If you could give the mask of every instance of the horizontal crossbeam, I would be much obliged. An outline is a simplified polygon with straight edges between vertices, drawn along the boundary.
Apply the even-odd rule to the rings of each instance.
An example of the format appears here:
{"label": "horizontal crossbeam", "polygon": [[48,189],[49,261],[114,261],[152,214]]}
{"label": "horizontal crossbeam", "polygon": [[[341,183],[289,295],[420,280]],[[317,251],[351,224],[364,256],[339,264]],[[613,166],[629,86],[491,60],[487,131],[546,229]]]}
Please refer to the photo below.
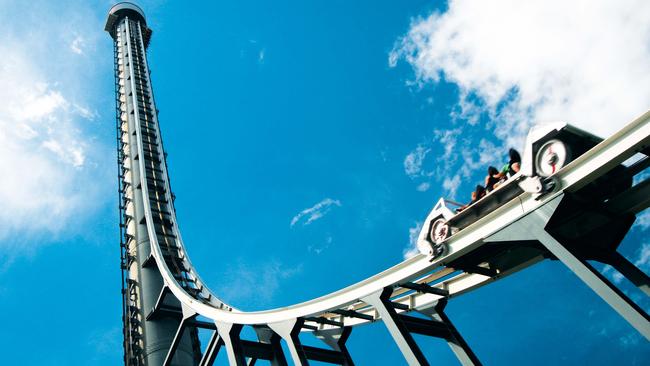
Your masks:
{"label": "horizontal crossbeam", "polygon": [[423,293],[427,293],[441,296],[446,297],[449,295],[449,291],[435,287],[424,284],[410,282],[406,282],[402,284],[401,283],[401,287],[417,291]]}
{"label": "horizontal crossbeam", "polygon": [[443,322],[425,319],[418,318],[411,316],[399,314],[398,316],[401,321],[405,325],[409,332],[423,335],[445,339],[449,339],[450,335],[451,335],[447,326]]}

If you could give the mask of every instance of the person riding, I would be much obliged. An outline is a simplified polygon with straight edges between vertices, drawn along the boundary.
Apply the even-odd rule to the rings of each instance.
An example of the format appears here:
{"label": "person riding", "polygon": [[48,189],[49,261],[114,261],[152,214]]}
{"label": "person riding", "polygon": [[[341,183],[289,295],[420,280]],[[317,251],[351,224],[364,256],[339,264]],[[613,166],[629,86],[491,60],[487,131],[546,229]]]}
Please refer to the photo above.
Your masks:
{"label": "person riding", "polygon": [[515,149],[511,148],[509,150],[509,161],[502,169],[501,174],[509,178],[516,174],[520,170],[521,160],[520,154]]}
{"label": "person riding", "polygon": [[488,167],[487,175],[485,178],[485,188],[487,192],[491,192],[501,181],[505,180],[506,176],[500,172],[493,166]]}
{"label": "person riding", "polygon": [[474,191],[472,192],[471,197],[471,201],[467,204],[463,206],[456,209],[456,212],[460,212],[462,211],[476,202],[486,195],[486,193],[485,188],[481,185],[477,185]]}
{"label": "person riding", "polygon": [[489,192],[495,189],[507,179],[515,175],[520,170],[521,162],[520,154],[515,149],[511,148],[509,150],[509,162],[504,166],[500,172],[493,166],[488,167],[488,174],[485,179],[485,188],[481,185],[477,185],[471,196],[471,202],[456,209],[456,213],[462,211],[476,202],[486,195],[486,188],[488,193]]}

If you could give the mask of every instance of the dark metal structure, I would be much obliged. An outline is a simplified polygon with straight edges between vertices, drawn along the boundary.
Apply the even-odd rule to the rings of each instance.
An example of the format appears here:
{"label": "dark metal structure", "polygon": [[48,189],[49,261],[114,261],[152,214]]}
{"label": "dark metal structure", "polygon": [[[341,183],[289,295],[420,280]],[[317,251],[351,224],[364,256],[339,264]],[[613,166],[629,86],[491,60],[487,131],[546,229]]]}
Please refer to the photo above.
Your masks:
{"label": "dark metal structure", "polygon": [[[130,3],[119,3],[110,10],[105,30],[109,32],[114,41],[114,56],[118,174],[123,308],[124,354],[125,365],[161,365],[166,357],[182,316],[180,303],[171,297],[157,303],[164,285],[156,264],[151,259],[151,246],[147,225],[155,224],[159,242],[171,244],[169,225],[165,219],[173,203],[165,198],[163,194],[168,176],[161,167],[165,159],[145,54],[152,32],[147,26],[144,14],[140,8]],[[200,351],[196,329],[192,328],[178,343],[173,365],[193,365],[200,356]],[[146,221],[143,205],[143,200],[148,200],[157,210],[159,219],[152,223]],[[149,185],[149,195],[144,195],[142,189],[142,181]],[[137,148],[139,144],[144,146],[145,153],[140,155]],[[143,131],[141,135],[136,133],[136,124]],[[145,177],[141,176],[140,164],[144,167]],[[155,307],[161,308],[157,313],[152,313]]]}

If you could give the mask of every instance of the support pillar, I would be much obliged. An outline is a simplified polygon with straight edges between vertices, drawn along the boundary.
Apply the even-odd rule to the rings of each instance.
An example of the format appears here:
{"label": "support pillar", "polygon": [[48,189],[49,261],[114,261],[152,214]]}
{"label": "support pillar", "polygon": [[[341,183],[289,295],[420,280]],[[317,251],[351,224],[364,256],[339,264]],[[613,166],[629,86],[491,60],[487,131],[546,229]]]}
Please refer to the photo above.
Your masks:
{"label": "support pillar", "polygon": [[287,366],[286,359],[280,343],[281,337],[277,334],[273,332],[270,328],[264,327],[257,327],[257,325],[254,329],[258,337],[259,342],[263,344],[268,344],[271,348],[271,358],[270,362],[271,366]]}
{"label": "support pillar", "polygon": [[303,323],[303,319],[293,319],[293,320],[276,323],[272,323],[268,324],[269,328],[278,334],[286,343],[295,366],[305,366],[309,365],[307,358],[298,337],[300,331]]}
{"label": "support pillar", "polygon": [[429,364],[424,355],[408,330],[399,318],[395,310],[390,302],[390,297],[392,293],[392,288],[387,287],[381,291],[372,294],[361,299],[363,301],[373,306],[377,311],[381,317],[384,324],[389,331],[395,342],[399,348],[407,362],[411,366],[428,366]]}
{"label": "support pillar", "polygon": [[485,239],[486,242],[493,241],[537,240],[552,254],[564,264],[588,286],[646,338],[650,341],[650,319],[646,313],[592,266],[579,256],[563,245],[544,229],[564,196],[560,195],[519,220]]}
{"label": "support pillar", "polygon": [[180,323],[163,363],[163,366],[170,366],[179,345],[183,336],[185,329],[190,321],[191,321],[198,315],[194,311],[182,304],[182,311],[183,317]]}
{"label": "support pillar", "polygon": [[342,366],[354,366],[353,361],[347,349],[346,344],[347,340],[351,334],[352,328],[350,327],[344,327],[340,328],[334,328],[332,329],[315,331],[314,335],[325,343],[333,349],[341,353],[343,360]]}
{"label": "support pillar", "polygon": [[465,366],[478,366],[482,365],[478,358],[455,327],[451,321],[443,311],[447,304],[447,299],[440,299],[437,303],[433,304],[429,307],[416,310],[420,313],[430,317],[434,320],[446,324],[449,331],[449,335],[446,339],[447,343],[458,359],[461,364]]}
{"label": "support pillar", "polygon": [[199,363],[199,366],[212,366],[217,356],[219,351],[224,344],[223,340],[220,336],[217,330],[215,330],[212,335],[207,345],[204,353]]}
{"label": "support pillar", "polygon": [[241,344],[239,335],[243,325],[215,322],[219,335],[223,341],[227,352],[230,366],[247,366],[246,359]]}

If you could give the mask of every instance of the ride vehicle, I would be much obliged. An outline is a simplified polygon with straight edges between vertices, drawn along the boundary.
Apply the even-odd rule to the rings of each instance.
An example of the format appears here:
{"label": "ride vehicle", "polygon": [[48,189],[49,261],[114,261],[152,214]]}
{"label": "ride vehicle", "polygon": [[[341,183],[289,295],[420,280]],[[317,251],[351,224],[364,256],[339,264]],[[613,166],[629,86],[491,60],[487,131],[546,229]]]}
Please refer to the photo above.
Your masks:
{"label": "ride vehicle", "polygon": [[534,126],[528,133],[519,171],[496,188],[460,212],[456,212],[449,208],[448,204],[459,205],[452,201],[441,198],[426,219],[417,241],[417,247],[422,254],[429,256],[432,260],[444,255],[446,251],[445,241],[452,236],[480,219],[504,204],[525,192],[530,193],[538,197],[552,192],[559,188],[559,184],[554,175],[572,161],[602,141],[602,139],[588,132],[563,122]]}

